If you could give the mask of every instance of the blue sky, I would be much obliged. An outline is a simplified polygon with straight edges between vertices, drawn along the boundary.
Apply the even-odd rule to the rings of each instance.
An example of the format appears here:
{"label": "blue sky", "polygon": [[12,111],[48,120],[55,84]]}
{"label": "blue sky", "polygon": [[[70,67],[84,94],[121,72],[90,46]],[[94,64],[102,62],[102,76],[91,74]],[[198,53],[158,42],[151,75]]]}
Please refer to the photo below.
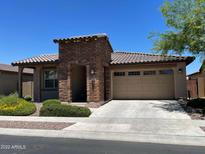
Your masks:
{"label": "blue sky", "polygon": [[[146,0],[142,1],[132,0],[7,0],[5,1],[1,1],[0,10],[0,63],[5,63],[9,64],[13,61],[45,53],[57,53],[58,49],[57,45],[53,43],[52,39],[79,35],[101,33],[105,33],[109,36],[113,49],[118,50],[145,52],[152,52],[152,41],[147,38],[148,34],[151,32],[162,32],[167,29],[162,16],[159,10],[160,5],[162,4],[163,0]],[[200,66],[200,61],[198,58],[196,61],[187,67],[188,73],[197,72]]]}

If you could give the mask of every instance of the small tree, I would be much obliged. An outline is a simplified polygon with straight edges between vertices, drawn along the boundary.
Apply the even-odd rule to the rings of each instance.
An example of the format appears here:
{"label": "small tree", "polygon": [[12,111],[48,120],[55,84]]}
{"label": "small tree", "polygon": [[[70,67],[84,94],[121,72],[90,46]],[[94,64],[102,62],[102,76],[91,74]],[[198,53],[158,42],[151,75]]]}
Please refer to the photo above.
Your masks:
{"label": "small tree", "polygon": [[181,54],[187,51],[193,54],[194,55],[198,55],[204,58],[205,54],[205,0],[173,0],[172,2],[168,1],[165,1],[163,5],[161,6],[160,10],[165,18],[166,24],[169,28],[170,30],[163,32],[165,33],[156,34],[152,34],[148,37],[154,39],[154,50],[163,53],[161,54],[166,54],[170,52],[171,51],[177,54]]}

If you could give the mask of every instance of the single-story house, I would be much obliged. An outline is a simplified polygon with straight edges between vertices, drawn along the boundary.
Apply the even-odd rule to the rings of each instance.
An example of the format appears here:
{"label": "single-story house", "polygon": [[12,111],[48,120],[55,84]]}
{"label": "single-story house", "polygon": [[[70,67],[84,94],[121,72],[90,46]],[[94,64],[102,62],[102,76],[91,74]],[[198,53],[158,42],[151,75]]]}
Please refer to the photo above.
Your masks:
{"label": "single-story house", "polygon": [[[186,65],[190,64],[194,59],[194,57],[171,56],[167,55],[160,55],[130,52],[114,52],[106,34],[95,34],[97,35],[80,36],[61,39],[54,39],[54,43],[59,45],[59,54],[52,54],[42,55],[14,62],[11,64],[19,67],[19,83],[21,83],[21,73],[24,68],[34,68],[34,99],[36,102],[51,98],[58,98],[63,102],[96,102],[100,103],[112,99],[176,99],[180,97],[186,97]],[[21,94],[21,87],[19,90]]]}
{"label": "single-story house", "polygon": [[[0,95],[8,95],[10,94],[18,91],[18,67],[13,67],[15,66],[4,64],[0,64]],[[33,70],[31,69],[24,69],[22,76],[22,78],[23,84],[22,82],[23,88],[23,96],[31,96],[32,98],[32,86],[33,74]]]}
{"label": "single-story house", "polygon": [[187,86],[188,89],[190,93],[191,97],[201,97],[199,98],[205,97],[205,62],[204,60],[198,72],[193,73],[187,76],[188,77]]}

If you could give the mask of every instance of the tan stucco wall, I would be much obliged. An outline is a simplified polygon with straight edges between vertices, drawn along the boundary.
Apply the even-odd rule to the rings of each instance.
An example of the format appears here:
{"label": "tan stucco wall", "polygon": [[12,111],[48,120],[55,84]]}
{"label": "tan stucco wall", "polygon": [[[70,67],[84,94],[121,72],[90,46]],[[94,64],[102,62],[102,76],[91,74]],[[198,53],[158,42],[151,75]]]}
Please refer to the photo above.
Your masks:
{"label": "tan stucco wall", "polygon": [[[121,71],[144,70],[158,70],[166,68],[167,69],[172,69],[174,72],[174,91],[175,99],[179,98],[180,97],[186,97],[186,66],[185,62],[182,62],[178,63],[170,63],[152,64],[147,64],[129,65],[112,65],[111,68],[111,87],[112,91],[111,94],[113,99],[113,77],[112,75],[114,71]],[[179,72],[179,69],[182,69],[182,72]]]}
{"label": "tan stucco wall", "polygon": [[[174,70],[175,86],[175,97],[176,99],[182,97],[187,97],[187,93],[186,78],[186,66],[185,62],[180,62],[182,63],[177,63],[177,66],[174,68],[175,72]],[[180,68],[182,71],[181,73],[179,70]]]}
{"label": "tan stucco wall", "polygon": [[18,75],[16,73],[12,73],[4,72],[0,71],[0,95],[7,95],[11,93],[13,93],[17,91],[18,83]]}
{"label": "tan stucco wall", "polygon": [[[18,73],[13,72],[1,71],[0,72],[0,95],[7,95],[12,93],[17,92],[18,88]],[[28,88],[27,87],[26,82],[32,82],[33,78],[33,76],[32,75],[28,75],[24,74],[23,77],[23,84],[25,85],[24,88]],[[29,93],[25,93],[23,92],[23,96],[30,95],[32,96],[33,95]],[[25,89],[22,90],[24,91]]]}

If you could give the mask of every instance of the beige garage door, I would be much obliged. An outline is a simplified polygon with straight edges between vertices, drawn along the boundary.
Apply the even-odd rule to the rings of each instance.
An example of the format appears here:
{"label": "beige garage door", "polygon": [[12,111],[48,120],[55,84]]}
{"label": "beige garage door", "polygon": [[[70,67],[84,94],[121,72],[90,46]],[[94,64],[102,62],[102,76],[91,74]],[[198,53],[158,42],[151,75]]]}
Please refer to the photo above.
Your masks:
{"label": "beige garage door", "polygon": [[173,71],[169,69],[170,70],[163,70],[135,71],[115,72],[113,74],[113,98],[116,99],[173,99],[174,97],[174,78]]}

